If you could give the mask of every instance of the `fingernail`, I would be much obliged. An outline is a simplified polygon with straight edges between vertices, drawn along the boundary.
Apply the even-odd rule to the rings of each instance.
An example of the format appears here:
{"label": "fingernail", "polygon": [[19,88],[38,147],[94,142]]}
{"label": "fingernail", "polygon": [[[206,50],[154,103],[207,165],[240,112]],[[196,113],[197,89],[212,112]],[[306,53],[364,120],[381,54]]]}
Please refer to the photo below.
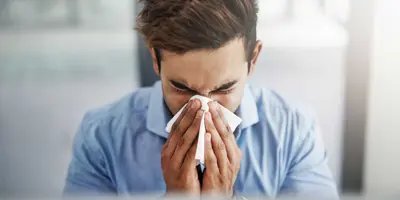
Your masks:
{"label": "fingernail", "polygon": [[191,104],[190,100],[186,105],[184,109],[184,111],[186,111],[190,109]]}
{"label": "fingernail", "polygon": [[196,103],[197,99],[193,99],[192,101],[191,108],[195,108],[197,103],[197,101]]}
{"label": "fingernail", "polygon": [[193,100],[189,100],[188,104],[187,105],[189,108],[191,105]]}

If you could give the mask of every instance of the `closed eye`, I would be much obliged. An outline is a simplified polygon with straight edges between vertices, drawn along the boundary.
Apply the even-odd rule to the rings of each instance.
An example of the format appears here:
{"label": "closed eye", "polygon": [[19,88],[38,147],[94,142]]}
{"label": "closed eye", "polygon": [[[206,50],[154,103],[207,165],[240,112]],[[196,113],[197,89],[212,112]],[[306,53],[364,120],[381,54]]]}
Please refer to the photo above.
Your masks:
{"label": "closed eye", "polygon": [[174,81],[170,80],[172,81],[170,81],[176,91],[181,92],[196,92],[185,85],[181,83]]}
{"label": "closed eye", "polygon": [[231,93],[234,89],[235,88],[228,88],[230,89],[220,90],[214,91],[213,93],[227,94]]}
{"label": "closed eye", "polygon": [[227,93],[231,92],[234,88],[234,87],[238,81],[232,81],[227,83],[226,83],[220,86],[220,87],[213,91],[215,93]]}

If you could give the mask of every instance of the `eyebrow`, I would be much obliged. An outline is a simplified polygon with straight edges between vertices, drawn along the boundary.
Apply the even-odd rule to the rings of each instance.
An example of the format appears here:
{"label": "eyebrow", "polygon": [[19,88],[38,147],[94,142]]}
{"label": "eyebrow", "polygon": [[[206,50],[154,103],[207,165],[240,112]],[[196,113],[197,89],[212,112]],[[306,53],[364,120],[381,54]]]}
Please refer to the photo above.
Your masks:
{"label": "eyebrow", "polygon": [[[192,89],[185,84],[177,81],[170,80],[171,84],[175,87],[179,89],[186,90],[191,92],[198,93],[197,91]],[[238,82],[239,81],[236,80],[225,83],[213,90],[213,92],[217,91],[221,91],[226,90],[230,88]]]}

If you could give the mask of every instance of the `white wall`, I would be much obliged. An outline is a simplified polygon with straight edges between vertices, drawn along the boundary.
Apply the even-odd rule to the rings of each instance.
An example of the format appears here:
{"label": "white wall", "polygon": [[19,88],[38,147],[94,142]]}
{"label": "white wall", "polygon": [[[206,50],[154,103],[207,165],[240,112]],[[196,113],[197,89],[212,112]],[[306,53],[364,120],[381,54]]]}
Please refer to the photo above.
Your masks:
{"label": "white wall", "polygon": [[400,17],[400,1],[396,0],[375,0],[374,30],[373,35],[372,63],[370,77],[368,115],[365,164],[366,168],[365,173],[365,192],[369,194],[389,195],[392,194],[400,195],[400,161],[399,157],[400,153],[400,104],[400,25],[399,21]]}
{"label": "white wall", "polygon": [[139,86],[136,65],[134,34],[132,30],[118,31],[59,30],[54,31],[0,32],[0,47],[7,47],[0,50],[0,187],[1,195],[56,195],[60,193],[64,184],[65,174],[71,155],[72,139],[83,116],[84,112],[91,108],[106,104],[132,91]]}
{"label": "white wall", "polygon": [[[79,29],[66,26],[64,17],[66,12],[65,1],[40,1],[11,1],[9,18],[14,22],[19,23],[19,29],[13,29],[1,28],[0,33],[0,191],[0,196],[15,195],[36,195],[40,196],[59,195],[64,184],[65,174],[71,155],[72,140],[85,111],[91,108],[106,104],[136,89],[140,85],[137,72],[136,41],[132,23],[134,5],[131,0],[107,1],[80,1],[81,24]],[[38,2],[48,4],[47,12],[34,12]],[[39,23],[45,24],[50,21],[48,28],[36,27]],[[7,16],[3,16],[0,21],[5,20]]]}
{"label": "white wall", "polygon": [[329,165],[338,184],[340,186],[341,172],[342,147],[343,129],[342,124],[344,105],[345,57],[347,41],[347,35],[345,29],[330,20],[323,19],[311,20],[296,20],[280,21],[275,23],[261,24],[258,33],[260,38],[263,42],[264,46],[258,62],[256,70],[251,78],[250,83],[257,86],[270,88],[275,90],[292,102],[296,103],[306,111],[316,112],[324,141],[329,154]]}

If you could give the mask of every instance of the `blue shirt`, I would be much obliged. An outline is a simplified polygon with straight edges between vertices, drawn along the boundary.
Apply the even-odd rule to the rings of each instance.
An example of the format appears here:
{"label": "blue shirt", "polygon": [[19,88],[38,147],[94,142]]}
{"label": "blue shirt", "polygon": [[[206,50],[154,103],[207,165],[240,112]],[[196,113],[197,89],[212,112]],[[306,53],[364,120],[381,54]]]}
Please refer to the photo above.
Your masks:
{"label": "blue shirt", "polygon": [[[121,195],[142,194],[165,194],[166,187],[161,168],[161,150],[168,137],[165,127],[171,117],[164,103],[163,98],[161,83],[157,82],[152,88],[141,88],[117,101],[104,107],[87,112],[74,139],[72,160],[68,169],[64,194],[103,193],[109,193]],[[234,193],[240,195],[264,195],[273,197],[288,193],[295,194],[314,195],[318,194],[333,196],[337,195],[336,187],[327,164],[327,154],[314,120],[287,103],[282,98],[272,91],[264,89],[259,89],[246,85],[241,104],[238,109],[237,113],[243,120],[235,133],[235,137],[243,155],[241,167],[234,185]]]}

